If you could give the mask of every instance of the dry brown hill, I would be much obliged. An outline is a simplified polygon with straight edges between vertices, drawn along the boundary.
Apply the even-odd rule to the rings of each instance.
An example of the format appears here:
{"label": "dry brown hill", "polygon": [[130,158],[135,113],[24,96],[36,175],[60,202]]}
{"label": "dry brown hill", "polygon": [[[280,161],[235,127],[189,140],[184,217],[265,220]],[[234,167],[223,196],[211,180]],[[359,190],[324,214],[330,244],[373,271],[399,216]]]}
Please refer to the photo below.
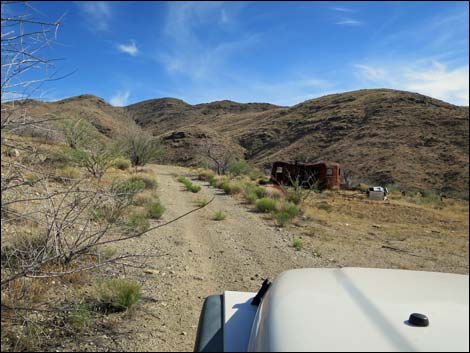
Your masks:
{"label": "dry brown hill", "polygon": [[122,108],[114,108],[96,96],[84,95],[53,103],[31,104],[33,111],[78,112],[86,115],[108,135],[114,128],[125,128],[130,116],[139,124],[161,138],[167,150],[167,162],[194,165],[200,160],[195,148],[208,139],[222,147],[227,146],[238,155],[243,153],[247,159],[260,166],[267,167],[275,160],[315,161],[322,159],[335,160],[351,171],[357,181],[376,183],[397,184],[405,188],[433,189],[468,195],[469,175],[469,108],[457,106],[415,93],[385,89],[372,89],[330,95],[307,101],[291,107],[281,107],[269,104],[257,103],[244,104],[228,101],[223,101],[194,105],[172,98],[152,99]]}

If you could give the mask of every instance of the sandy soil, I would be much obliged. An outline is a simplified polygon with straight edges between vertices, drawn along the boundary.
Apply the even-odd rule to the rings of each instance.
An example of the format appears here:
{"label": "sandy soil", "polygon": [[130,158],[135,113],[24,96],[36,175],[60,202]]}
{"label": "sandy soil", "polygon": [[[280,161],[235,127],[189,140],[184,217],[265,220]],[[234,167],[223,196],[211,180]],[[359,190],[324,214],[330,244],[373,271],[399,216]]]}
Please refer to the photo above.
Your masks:
{"label": "sandy soil", "polygon": [[[277,228],[267,216],[251,211],[243,202],[209,187],[206,183],[193,181],[204,187],[197,195],[187,191],[176,179],[177,175],[191,176],[185,168],[170,166],[152,166],[159,183],[159,196],[167,210],[161,222],[170,220],[196,207],[195,201],[203,197],[209,200],[215,196],[214,201],[204,208],[154,232],[143,238],[131,241],[121,245],[121,251],[131,250],[137,252],[152,248],[162,256],[150,260],[145,269],[126,269],[126,276],[142,282],[144,299],[123,324],[122,335],[115,338],[118,349],[130,351],[193,351],[199,315],[204,298],[209,295],[221,293],[225,290],[249,291],[257,292],[264,278],[273,278],[281,272],[292,268],[354,266],[433,270],[449,272],[468,273],[468,223],[463,224],[463,234],[452,246],[463,249],[459,254],[435,254],[431,251],[418,251],[413,243],[407,249],[401,244],[406,242],[392,238],[385,232],[388,223],[367,225],[371,229],[365,234],[360,220],[361,228],[356,229],[344,219],[337,227],[326,226],[319,212],[312,218],[307,217],[286,229]],[[302,251],[297,251],[292,247],[293,237],[302,237],[304,244]],[[212,221],[213,212],[220,210],[227,214],[224,221]]]}
{"label": "sandy soil", "polygon": [[[215,194],[215,199],[206,207],[154,232],[148,236],[122,245],[122,249],[130,248],[134,251],[147,250],[150,246],[163,255],[150,261],[146,270],[136,269],[127,274],[143,283],[144,301],[126,324],[126,329],[131,331],[117,340],[122,349],[133,351],[192,351],[200,312],[204,298],[209,295],[221,293],[225,290],[257,291],[265,277],[273,278],[281,272],[288,269],[306,267],[316,267],[328,265],[328,260],[318,258],[304,252],[298,252],[291,246],[293,235],[286,231],[269,225],[260,214],[255,213],[240,205],[240,202],[211,188],[205,187],[197,195],[186,191],[182,185],[176,181],[175,175],[184,175],[186,169],[168,166],[154,166],[158,178],[160,198],[167,210],[162,221],[167,221],[196,207],[194,201],[203,196],[210,200]],[[212,221],[212,214],[220,209],[227,215],[224,221]]]}

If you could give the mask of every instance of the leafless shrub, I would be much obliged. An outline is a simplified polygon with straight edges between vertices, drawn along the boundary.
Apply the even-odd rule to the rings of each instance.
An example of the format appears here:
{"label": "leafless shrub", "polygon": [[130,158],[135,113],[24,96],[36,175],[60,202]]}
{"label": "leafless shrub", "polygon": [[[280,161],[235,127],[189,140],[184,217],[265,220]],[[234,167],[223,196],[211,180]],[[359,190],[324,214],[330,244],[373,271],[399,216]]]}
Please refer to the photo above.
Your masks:
{"label": "leafless shrub", "polygon": [[232,153],[229,149],[222,145],[218,145],[211,141],[206,139],[201,147],[200,152],[202,156],[207,158],[212,164],[212,169],[219,175],[225,174],[228,170],[229,166],[234,160]]}
{"label": "leafless shrub", "polygon": [[157,139],[150,133],[141,129],[141,128],[136,125],[130,127],[118,137],[118,145],[121,153],[130,160],[133,166],[143,166],[148,163],[156,161],[163,153],[162,149]]}

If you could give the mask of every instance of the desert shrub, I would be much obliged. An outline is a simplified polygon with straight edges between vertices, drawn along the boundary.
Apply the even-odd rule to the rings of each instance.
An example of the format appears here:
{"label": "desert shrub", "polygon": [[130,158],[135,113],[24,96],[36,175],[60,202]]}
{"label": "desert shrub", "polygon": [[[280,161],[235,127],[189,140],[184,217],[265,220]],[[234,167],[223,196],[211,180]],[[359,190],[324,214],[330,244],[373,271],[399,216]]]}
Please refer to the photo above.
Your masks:
{"label": "desert shrub", "polygon": [[124,279],[107,279],[97,284],[97,298],[101,308],[107,311],[125,311],[129,309],[138,302],[141,296],[141,287],[138,283],[129,281]]}
{"label": "desert shrub", "polygon": [[113,180],[113,181],[109,189],[111,194],[114,196],[115,200],[121,202],[119,203],[128,204],[132,203],[134,198],[136,194],[144,190],[147,186],[144,181],[140,180],[132,180],[132,178],[127,180]]}
{"label": "desert shrub", "polygon": [[228,184],[229,179],[226,177],[216,177],[215,180],[215,187],[219,189],[223,189],[223,187],[227,182]]}
{"label": "desert shrub", "polygon": [[62,129],[64,136],[65,141],[70,148],[75,149],[79,149],[86,146],[91,140],[98,138],[98,133],[96,129],[87,121],[81,118],[69,119],[71,118],[63,120]]}
{"label": "desert shrub", "polygon": [[70,180],[77,179],[81,177],[81,173],[79,169],[75,167],[65,166],[65,167],[58,169],[55,174],[61,179]]}
{"label": "desert shrub", "polygon": [[37,228],[33,228],[30,233],[23,232],[18,234],[8,243],[6,245],[2,244],[1,255],[1,260],[2,268],[7,267],[14,267],[23,263],[28,263],[43,254],[48,248],[48,238],[46,233]]}
{"label": "desert shrub", "polygon": [[209,202],[210,201],[205,198],[201,198],[197,200],[196,199],[195,203],[198,207],[202,207],[206,206]]}
{"label": "desert shrub", "polygon": [[163,153],[163,151],[157,139],[150,133],[141,129],[141,128],[136,125],[130,127],[118,137],[118,141],[117,145],[121,153],[130,160],[133,166],[143,166],[148,163],[156,161]]}
{"label": "desert shrub", "polygon": [[202,170],[198,172],[198,179],[204,181],[209,181],[215,177],[215,172],[211,170]]}
{"label": "desert shrub", "polygon": [[424,203],[434,204],[436,206],[442,206],[443,204],[442,198],[440,194],[432,190],[424,190],[420,193],[422,194],[422,199]]}
{"label": "desert shrub", "polygon": [[258,198],[262,198],[267,196],[268,194],[268,192],[266,188],[259,186],[255,186],[253,190],[257,196]]}
{"label": "desert shrub", "polygon": [[278,200],[282,199],[284,195],[283,194],[281,191],[277,190],[271,190],[269,191],[268,192],[268,197],[274,199],[274,200]]}
{"label": "desert shrub", "polygon": [[231,186],[229,181],[224,181],[221,185],[221,187],[220,187],[226,194],[230,194],[231,192]]}
{"label": "desert shrub", "polygon": [[153,175],[140,173],[138,174],[133,175],[127,180],[132,181],[138,181],[143,182],[144,186],[145,184],[145,189],[149,190],[153,190],[157,188],[157,181]]}
{"label": "desert shrub", "polygon": [[38,182],[41,178],[38,174],[31,172],[30,173],[26,173],[24,176],[25,181],[30,185],[32,185]]}
{"label": "desert shrub", "polygon": [[190,180],[182,176],[178,176],[180,177],[177,177],[177,180],[183,184],[184,184],[187,189],[188,190],[194,193],[195,193],[199,192],[202,188],[200,186],[194,185],[193,184]]}
{"label": "desert shrub", "polygon": [[229,184],[230,194],[235,195],[240,193],[243,192],[243,184],[242,186],[241,182],[232,182],[230,183]]}
{"label": "desert shrub", "polygon": [[332,212],[333,208],[333,206],[332,206],[326,202],[322,202],[318,204],[315,206],[319,209],[321,209],[329,213]]}
{"label": "desert shrub", "polygon": [[92,221],[93,220],[99,222],[105,221],[112,224],[116,223],[120,218],[122,214],[122,210],[119,208],[114,206],[112,203],[108,202],[109,203],[105,203],[99,207],[92,208],[90,211]]}
{"label": "desert shrub", "polygon": [[98,179],[101,179],[108,169],[112,167],[114,161],[118,153],[104,144],[99,142],[90,144],[86,149],[70,149],[69,154],[73,162],[77,165],[86,169],[90,175]]}
{"label": "desert shrub", "polygon": [[165,209],[161,204],[161,203],[158,199],[156,200],[146,206],[147,213],[148,217],[152,218],[153,219],[160,219],[165,211]]}
{"label": "desert shrub", "polygon": [[45,161],[45,163],[59,167],[71,164],[73,162],[68,149],[60,149],[62,150],[57,150],[49,152],[46,156]]}
{"label": "desert shrub", "polygon": [[141,233],[147,231],[150,227],[150,223],[145,214],[134,212],[129,217],[126,225],[128,234],[129,233]]}
{"label": "desert shrub", "polygon": [[299,205],[303,200],[303,196],[304,196],[303,192],[299,189],[292,189],[294,190],[289,190],[287,194],[287,200],[297,205]]}
{"label": "desert shrub", "polygon": [[256,201],[256,207],[258,211],[267,213],[268,212],[274,211],[276,205],[275,200],[268,198],[261,198]]}
{"label": "desert shrub", "polygon": [[226,216],[225,215],[222,211],[216,211],[214,214],[212,219],[216,221],[220,221],[225,219]]}
{"label": "desert shrub", "polygon": [[228,172],[232,175],[236,176],[243,175],[248,175],[252,169],[252,168],[248,163],[246,160],[241,159],[236,161],[231,162],[228,166]]}
{"label": "desert shrub", "polygon": [[154,194],[150,191],[143,191],[136,194],[133,199],[133,205],[138,206],[144,206],[151,203],[154,199],[155,198]]}
{"label": "desert shrub", "polygon": [[283,202],[280,207],[279,210],[273,211],[272,215],[277,224],[282,227],[286,225],[299,215],[300,215],[300,208],[296,205],[292,203],[288,202]]}
{"label": "desert shrub", "polygon": [[69,313],[68,312],[67,320],[73,329],[79,332],[82,332],[89,327],[92,323],[92,309],[89,304],[85,303],[79,303],[74,305]]}
{"label": "desert shrub", "polygon": [[192,185],[188,185],[187,188],[190,191],[194,193],[198,193],[202,188],[200,186],[191,184]]}
{"label": "desert shrub", "polygon": [[109,246],[102,246],[104,247],[100,247],[99,251],[100,255],[103,259],[108,260],[115,256],[117,252],[117,249],[113,247]]}
{"label": "desert shrub", "polygon": [[120,170],[127,170],[131,167],[131,163],[130,160],[121,157],[116,159],[115,158],[113,165],[116,168]]}
{"label": "desert shrub", "polygon": [[293,248],[294,246],[295,250],[300,251],[303,247],[303,243],[301,239],[299,238],[294,238],[293,241]]}
{"label": "desert shrub", "polygon": [[255,204],[258,199],[258,198],[257,194],[253,192],[248,192],[250,193],[245,194],[247,193],[244,194],[246,200],[251,204]]}
{"label": "desert shrub", "polygon": [[215,177],[211,178],[209,181],[209,185],[212,187],[216,188],[217,186],[217,178]]}
{"label": "desert shrub", "polygon": [[369,187],[367,184],[363,183],[358,183],[360,184],[356,185],[354,189],[355,189],[362,192],[367,192]]}

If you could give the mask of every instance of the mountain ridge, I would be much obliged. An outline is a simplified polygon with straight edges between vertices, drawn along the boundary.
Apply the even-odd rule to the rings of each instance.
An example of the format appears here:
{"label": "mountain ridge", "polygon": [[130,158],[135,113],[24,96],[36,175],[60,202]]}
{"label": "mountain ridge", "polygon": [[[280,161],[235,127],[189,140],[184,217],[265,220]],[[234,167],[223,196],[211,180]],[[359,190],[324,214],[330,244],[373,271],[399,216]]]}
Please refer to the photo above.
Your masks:
{"label": "mountain ridge", "polygon": [[53,114],[62,111],[85,116],[109,136],[133,121],[160,138],[167,151],[165,162],[193,166],[200,164],[204,157],[199,151],[206,140],[215,141],[218,146],[233,151],[235,157],[243,157],[261,167],[267,168],[276,160],[296,160],[308,162],[324,159],[337,161],[350,171],[358,182],[395,184],[404,188],[436,189],[445,192],[468,192],[469,109],[416,93],[387,89],[365,89],[333,94],[309,100],[289,107],[278,106],[267,103],[241,103],[225,100],[192,105],[175,98],[162,98],[152,99],[122,107],[113,107],[101,98],[86,94],[51,103],[26,103],[34,110]]}

